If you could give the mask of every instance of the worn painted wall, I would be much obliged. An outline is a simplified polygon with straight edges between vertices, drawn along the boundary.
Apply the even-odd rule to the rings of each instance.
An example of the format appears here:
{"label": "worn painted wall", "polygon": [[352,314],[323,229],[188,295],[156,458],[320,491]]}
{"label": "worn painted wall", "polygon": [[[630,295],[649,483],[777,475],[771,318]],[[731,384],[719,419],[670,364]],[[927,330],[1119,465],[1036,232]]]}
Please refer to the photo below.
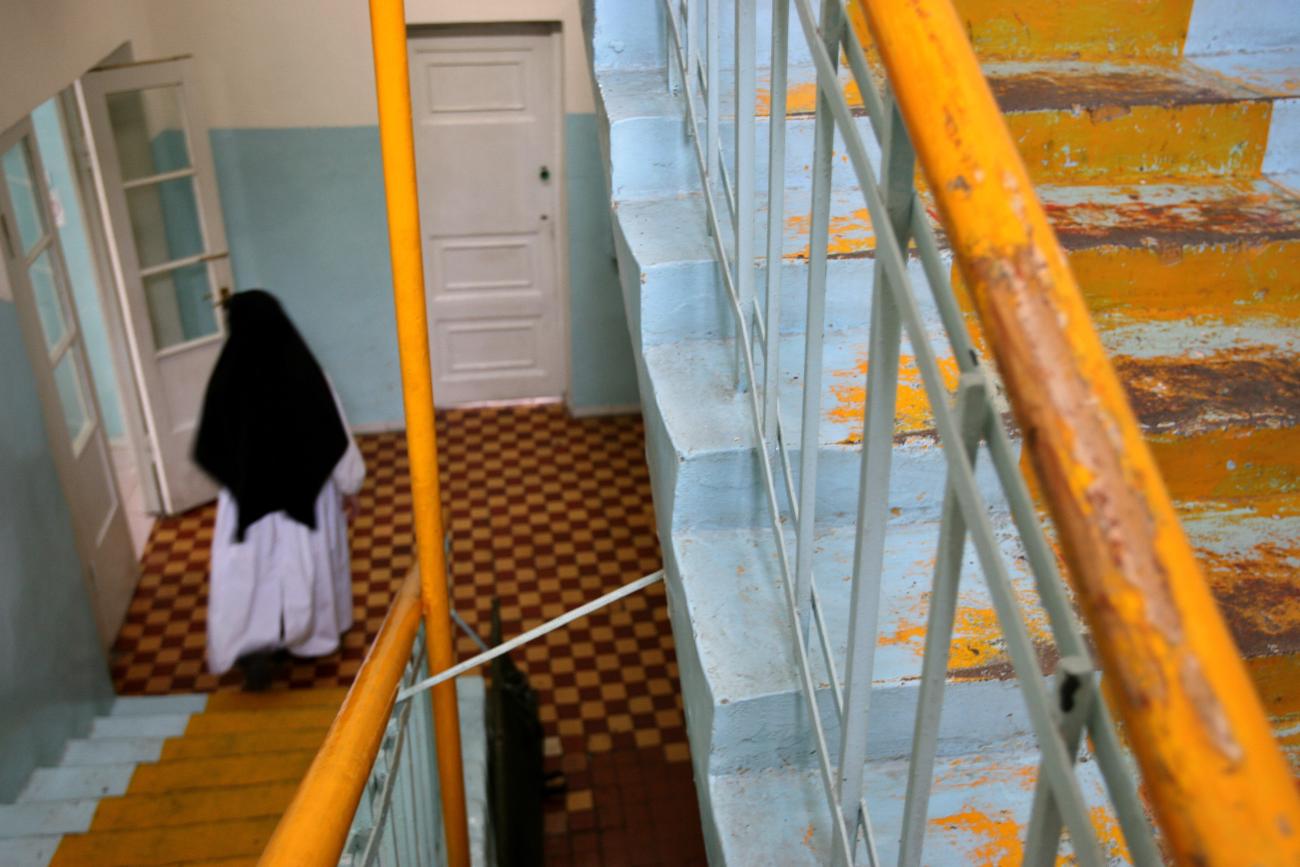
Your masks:
{"label": "worn painted wall", "polygon": [[[237,287],[263,286],[279,293],[335,380],[353,424],[376,427],[401,425],[402,415],[393,326],[368,25],[364,4],[291,0],[271,5],[245,0],[174,3],[156,0],[148,5],[152,38],[160,54],[192,53],[208,116]],[[571,365],[570,404],[579,411],[637,403],[633,360],[626,332],[609,326],[623,318],[617,280],[612,268],[606,197],[600,189],[591,85],[582,43],[577,0],[497,0],[491,3],[408,0],[406,17],[413,25],[493,21],[556,21],[563,27],[567,217],[570,236],[561,253],[569,275]]]}
{"label": "worn painted wall", "polygon": [[239,287],[265,287],[277,293],[334,381],[352,425],[400,424],[403,416],[394,329],[394,319],[377,127],[214,130],[212,140],[236,282]]}
{"label": "worn painted wall", "polygon": [[0,416],[0,535],[0,802],[11,800],[34,767],[56,761],[66,739],[86,732],[93,716],[105,707],[112,690],[75,548],[71,519],[49,450],[33,373],[25,353],[14,304],[0,301],[0,394],[4,394],[5,410]]}

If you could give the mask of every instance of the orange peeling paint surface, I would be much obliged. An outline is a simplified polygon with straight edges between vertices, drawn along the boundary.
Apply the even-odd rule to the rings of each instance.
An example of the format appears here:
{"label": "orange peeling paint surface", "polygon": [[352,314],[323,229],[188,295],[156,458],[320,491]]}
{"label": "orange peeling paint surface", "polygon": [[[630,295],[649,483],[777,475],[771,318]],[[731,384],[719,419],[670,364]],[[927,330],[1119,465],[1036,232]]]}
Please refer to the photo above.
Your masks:
{"label": "orange peeling paint surface", "polygon": [[[933,419],[921,376],[913,355],[902,355],[900,359],[899,383],[896,401],[895,424],[895,435],[900,436],[933,430]],[[832,377],[847,381],[832,384],[830,388],[837,404],[826,414],[829,420],[850,426],[850,432],[844,443],[858,443],[862,441],[866,375],[869,364],[864,354],[853,369],[832,371]],[[938,359],[938,366],[946,388],[951,391],[955,389],[960,373],[956,360],[950,357]]]}
{"label": "orange peeling paint surface", "polygon": [[1249,320],[1295,321],[1300,315],[1300,241],[1276,241],[1268,244],[1154,245],[1148,248],[1106,246],[1072,251],[1069,260],[1093,314],[1122,314],[1129,319],[1185,320],[1193,318],[1236,324]]}
{"label": "orange peeling paint surface", "polygon": [[1033,58],[1060,57],[1073,59],[1110,58],[1118,55],[1152,58],[1172,58],[1180,54],[1191,10],[1191,0],[1162,0],[1158,2],[1134,2],[1130,0],[1079,0],[1069,3],[1026,3],[1015,0],[955,0],[954,4],[976,51],[983,58]]}
{"label": "orange peeling paint surface", "polygon": [[[964,853],[968,863],[998,867],[1014,867],[1022,862],[1024,855],[1023,839],[1026,829],[1006,810],[991,814],[969,805],[960,812],[930,820],[931,825],[974,838],[974,846]],[[1116,819],[1105,807],[1092,807],[1089,811],[1089,818],[1102,850],[1111,863],[1132,863]],[[1056,865],[1066,865],[1078,863],[1073,855],[1058,855]]]}
{"label": "orange peeling paint surface", "polygon": [[1005,115],[1007,123],[1034,183],[1096,183],[1117,184],[1161,177],[1258,176],[1269,132],[1271,104],[1264,101],[1171,105],[1109,106],[1091,110],[1016,112]]}
{"label": "orange peeling paint surface", "polygon": [[[869,211],[864,207],[842,215],[833,215],[830,219],[827,252],[830,257],[842,257],[865,254],[875,249],[875,240]],[[802,239],[802,245],[796,252],[784,258],[807,259],[810,251],[808,236],[810,231],[810,217],[806,214],[792,214],[785,218],[785,234],[788,239]]]}
{"label": "orange peeling paint surface", "polygon": [[[958,604],[949,652],[949,671],[976,677],[992,668],[1010,664],[1005,652],[1005,638],[994,608]],[[929,594],[926,594],[912,613],[896,622],[892,630],[881,632],[878,643],[885,646],[909,646],[918,657],[923,657]],[[1025,618],[1030,638],[1036,647],[1044,647],[1053,643],[1049,625],[1032,592],[1018,589],[1017,594],[1020,609]]]}
{"label": "orange peeling paint surface", "polygon": [[[817,92],[816,82],[805,82],[789,85],[787,89],[787,116],[794,115],[811,114],[815,112]],[[855,81],[850,79],[841,86],[849,107],[855,109],[863,106],[861,93]],[[756,109],[759,116],[769,116],[771,112],[771,89],[760,87],[757,91]]]}
{"label": "orange peeling paint surface", "polygon": [[1174,500],[1203,503],[1214,501],[1227,505],[1251,506],[1260,514],[1269,514],[1294,499],[1285,495],[1300,492],[1300,429],[1287,428],[1271,429],[1230,428],[1190,437],[1159,435],[1148,438],[1153,454]]}

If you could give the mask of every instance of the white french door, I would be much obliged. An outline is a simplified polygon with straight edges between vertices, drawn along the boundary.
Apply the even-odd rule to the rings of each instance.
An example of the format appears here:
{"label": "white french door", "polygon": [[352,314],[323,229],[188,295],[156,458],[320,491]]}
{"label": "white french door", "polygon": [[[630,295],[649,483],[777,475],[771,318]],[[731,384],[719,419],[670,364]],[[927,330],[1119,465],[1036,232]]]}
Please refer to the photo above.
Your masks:
{"label": "white french door", "polygon": [[419,198],[435,396],[440,405],[563,396],[567,378],[565,311],[557,265],[561,135],[560,71],[557,33],[545,25],[503,25],[478,28],[437,28],[409,38],[409,54]]}
{"label": "white french door", "polygon": [[13,290],[27,352],[31,360],[54,462],[70,506],[75,540],[88,582],[103,645],[111,646],[124,619],[138,579],[138,567],[89,370],[86,352],[70,289],[67,269],[50,205],[50,195],[31,120],[26,119],[0,136],[0,247]]}
{"label": "white french door", "polygon": [[80,92],[100,184],[112,260],[164,510],[174,514],[214,498],[216,486],[190,459],[207,380],[221,349],[225,329],[219,301],[229,292],[230,268],[206,124],[191,81],[191,60],[183,58],[154,62],[127,63],[90,72],[80,82]]}

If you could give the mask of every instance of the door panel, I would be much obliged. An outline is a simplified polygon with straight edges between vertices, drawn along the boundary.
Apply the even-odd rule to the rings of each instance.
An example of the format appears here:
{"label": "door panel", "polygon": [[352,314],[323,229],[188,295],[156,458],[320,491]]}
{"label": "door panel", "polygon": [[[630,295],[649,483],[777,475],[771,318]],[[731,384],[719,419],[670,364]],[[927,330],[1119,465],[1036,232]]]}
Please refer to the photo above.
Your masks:
{"label": "door panel", "polygon": [[559,68],[553,33],[543,26],[483,30],[444,29],[411,38],[410,53],[418,181],[436,397],[439,404],[562,396],[567,376],[563,308],[559,293],[554,222],[559,209],[556,186],[559,155]]}
{"label": "door panel", "polygon": [[221,348],[225,328],[217,305],[230,283],[229,265],[206,124],[189,82],[190,60],[129,64],[88,74],[80,85],[89,134],[99,171],[110,240],[133,362],[138,380],[165,511],[173,514],[214,498],[217,487],[191,461],[190,454],[208,378]]}
{"label": "door panel", "polygon": [[4,171],[0,189],[0,241],[36,382],[54,462],[70,506],[75,539],[91,593],[102,642],[110,647],[123,621],[138,579],[138,569],[106,438],[95,399],[60,243],[49,208],[49,195],[30,120],[25,120],[0,137],[0,166]]}

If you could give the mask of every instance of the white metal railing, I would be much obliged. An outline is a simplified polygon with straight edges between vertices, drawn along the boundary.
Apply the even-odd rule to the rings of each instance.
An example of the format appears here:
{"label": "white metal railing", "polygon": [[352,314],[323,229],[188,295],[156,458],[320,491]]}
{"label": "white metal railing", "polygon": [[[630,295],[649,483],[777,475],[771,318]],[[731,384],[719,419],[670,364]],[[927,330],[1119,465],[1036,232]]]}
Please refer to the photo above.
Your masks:
{"label": "white metal railing", "polygon": [[[1026,862],[1053,863],[1064,827],[1080,864],[1106,863],[1074,767],[1085,731],[1134,862],[1152,865],[1160,861],[1130,770],[1097,687],[1097,673],[1024,480],[996,399],[992,374],[980,360],[953,294],[938,239],[914,188],[915,152],[893,99],[877,90],[842,0],[823,0],[818,15],[809,0],[772,0],[765,290],[755,292],[756,4],[751,0],[662,0],[668,27],[668,85],[682,100],[722,286],[734,320],[738,387],[746,393],[803,696],[832,829],[832,859],[835,864],[880,863],[862,786],[889,506],[888,496],[902,336],[907,336],[930,403],[947,473],[899,851],[900,865],[920,864],[964,547],[969,536],[977,554],[1042,756],[1027,835]],[[835,136],[839,135],[876,235],[861,468],[846,669],[840,677],[813,575],[828,249]],[[792,2],[817,72],[801,412],[796,471],[780,416],[780,305],[785,209],[785,165],[790,16]],[[973,469],[980,443],[987,447],[1061,659],[1054,688],[1044,679]],[[907,268],[909,243],[915,247],[951,353],[961,372],[955,395],[946,389]],[[735,111],[734,165],[729,168],[721,139],[724,69],[720,36],[723,15],[734,16],[735,47],[731,72]],[[843,90],[839,66],[842,51],[883,152],[879,178]],[[841,740],[832,749],[810,661],[819,651],[829,675]],[[793,553],[784,530],[787,522],[794,527]]]}
{"label": "white metal railing", "polygon": [[[364,867],[446,863],[441,829],[434,819],[442,813],[439,801],[431,704],[425,700],[395,704],[355,814],[339,864],[345,867]],[[401,687],[408,687],[427,674],[424,631],[421,626],[401,680]]]}

